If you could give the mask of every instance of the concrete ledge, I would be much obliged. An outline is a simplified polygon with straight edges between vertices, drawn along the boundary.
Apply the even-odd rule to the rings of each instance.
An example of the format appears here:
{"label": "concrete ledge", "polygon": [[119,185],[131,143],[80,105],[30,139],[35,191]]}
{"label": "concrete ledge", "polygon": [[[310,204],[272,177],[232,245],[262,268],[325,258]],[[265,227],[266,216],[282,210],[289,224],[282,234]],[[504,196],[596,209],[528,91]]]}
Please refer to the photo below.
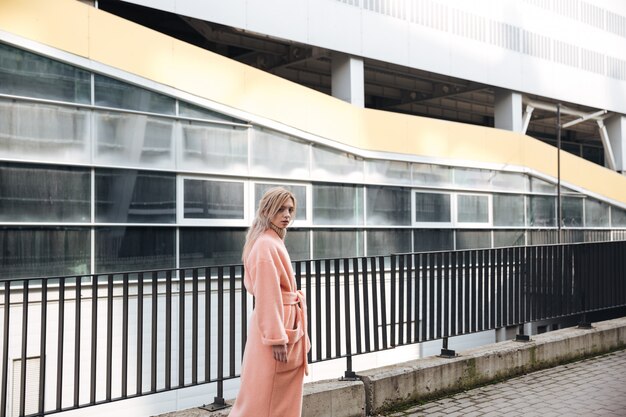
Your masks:
{"label": "concrete ledge", "polygon": [[515,376],[528,372],[553,366],[569,361],[603,353],[626,346],[626,317],[594,324],[592,329],[568,328],[534,336],[530,342],[520,342],[510,341],[493,344],[465,351],[458,357],[450,359],[431,357],[380,368],[359,372],[364,383],[366,394],[366,411],[369,416],[405,404],[440,396],[484,384]]}
{"label": "concrete ledge", "polygon": [[304,386],[302,417],[319,417],[323,416],[334,417],[360,417],[365,415],[365,410],[366,400],[364,386],[362,381],[348,381],[328,380],[309,383]]}

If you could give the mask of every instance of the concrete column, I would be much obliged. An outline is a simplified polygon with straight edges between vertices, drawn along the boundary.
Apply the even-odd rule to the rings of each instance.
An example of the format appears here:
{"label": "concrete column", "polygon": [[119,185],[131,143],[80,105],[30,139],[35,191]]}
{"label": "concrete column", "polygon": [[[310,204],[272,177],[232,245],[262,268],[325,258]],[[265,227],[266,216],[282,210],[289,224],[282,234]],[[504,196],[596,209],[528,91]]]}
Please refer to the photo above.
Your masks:
{"label": "concrete column", "polygon": [[340,99],[359,107],[364,107],[364,68],[363,59],[339,53],[333,53],[332,58],[331,72],[332,84],[332,96]]}
{"label": "concrete column", "polygon": [[496,89],[495,93],[494,108],[495,127],[501,129],[517,132],[522,132],[523,126],[522,95],[519,93],[508,90],[500,89]]}
{"label": "concrete column", "polygon": [[615,160],[615,170],[623,173],[626,172],[626,116],[620,114],[616,114],[604,120],[604,121]]}

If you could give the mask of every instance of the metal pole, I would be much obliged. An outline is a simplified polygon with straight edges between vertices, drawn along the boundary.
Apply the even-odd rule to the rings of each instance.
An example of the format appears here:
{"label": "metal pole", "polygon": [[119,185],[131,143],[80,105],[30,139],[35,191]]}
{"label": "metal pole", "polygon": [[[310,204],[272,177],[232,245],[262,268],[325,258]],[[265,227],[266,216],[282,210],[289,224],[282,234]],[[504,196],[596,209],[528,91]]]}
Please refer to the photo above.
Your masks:
{"label": "metal pole", "polygon": [[556,120],[557,126],[557,216],[558,238],[558,244],[562,243],[561,235],[562,219],[561,196],[561,119],[561,105],[559,102],[557,105],[557,116]]}

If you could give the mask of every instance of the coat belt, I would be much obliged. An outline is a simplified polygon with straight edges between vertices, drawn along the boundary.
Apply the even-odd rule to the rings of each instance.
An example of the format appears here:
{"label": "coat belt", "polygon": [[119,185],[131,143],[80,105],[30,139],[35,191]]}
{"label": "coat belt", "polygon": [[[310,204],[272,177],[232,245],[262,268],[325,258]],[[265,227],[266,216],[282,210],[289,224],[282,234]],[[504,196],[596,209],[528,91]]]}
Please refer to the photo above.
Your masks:
{"label": "coat belt", "polygon": [[288,340],[288,344],[295,344],[300,338],[304,337],[304,341],[301,344],[303,363],[305,367],[305,374],[308,375],[308,369],[307,354],[310,348],[310,342],[307,330],[307,311],[306,298],[304,294],[300,289],[295,292],[282,292],[283,305],[294,305],[296,310],[295,327],[294,329],[286,329]]}

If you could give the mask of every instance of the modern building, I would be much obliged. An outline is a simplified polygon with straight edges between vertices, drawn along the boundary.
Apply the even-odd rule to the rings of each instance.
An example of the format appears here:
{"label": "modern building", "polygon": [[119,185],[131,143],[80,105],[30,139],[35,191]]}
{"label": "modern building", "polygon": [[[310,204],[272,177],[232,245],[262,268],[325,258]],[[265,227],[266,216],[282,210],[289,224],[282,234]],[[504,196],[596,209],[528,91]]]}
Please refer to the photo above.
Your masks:
{"label": "modern building", "polygon": [[239,263],[245,232],[262,192],[276,183],[292,188],[298,199],[298,216],[286,242],[293,259],[379,255],[402,252],[625,239],[626,231],[626,4],[617,0],[486,0],[469,2],[456,0],[286,0],[203,2],[191,0],[128,1],[4,0],[0,2],[0,278],[11,279]]}

